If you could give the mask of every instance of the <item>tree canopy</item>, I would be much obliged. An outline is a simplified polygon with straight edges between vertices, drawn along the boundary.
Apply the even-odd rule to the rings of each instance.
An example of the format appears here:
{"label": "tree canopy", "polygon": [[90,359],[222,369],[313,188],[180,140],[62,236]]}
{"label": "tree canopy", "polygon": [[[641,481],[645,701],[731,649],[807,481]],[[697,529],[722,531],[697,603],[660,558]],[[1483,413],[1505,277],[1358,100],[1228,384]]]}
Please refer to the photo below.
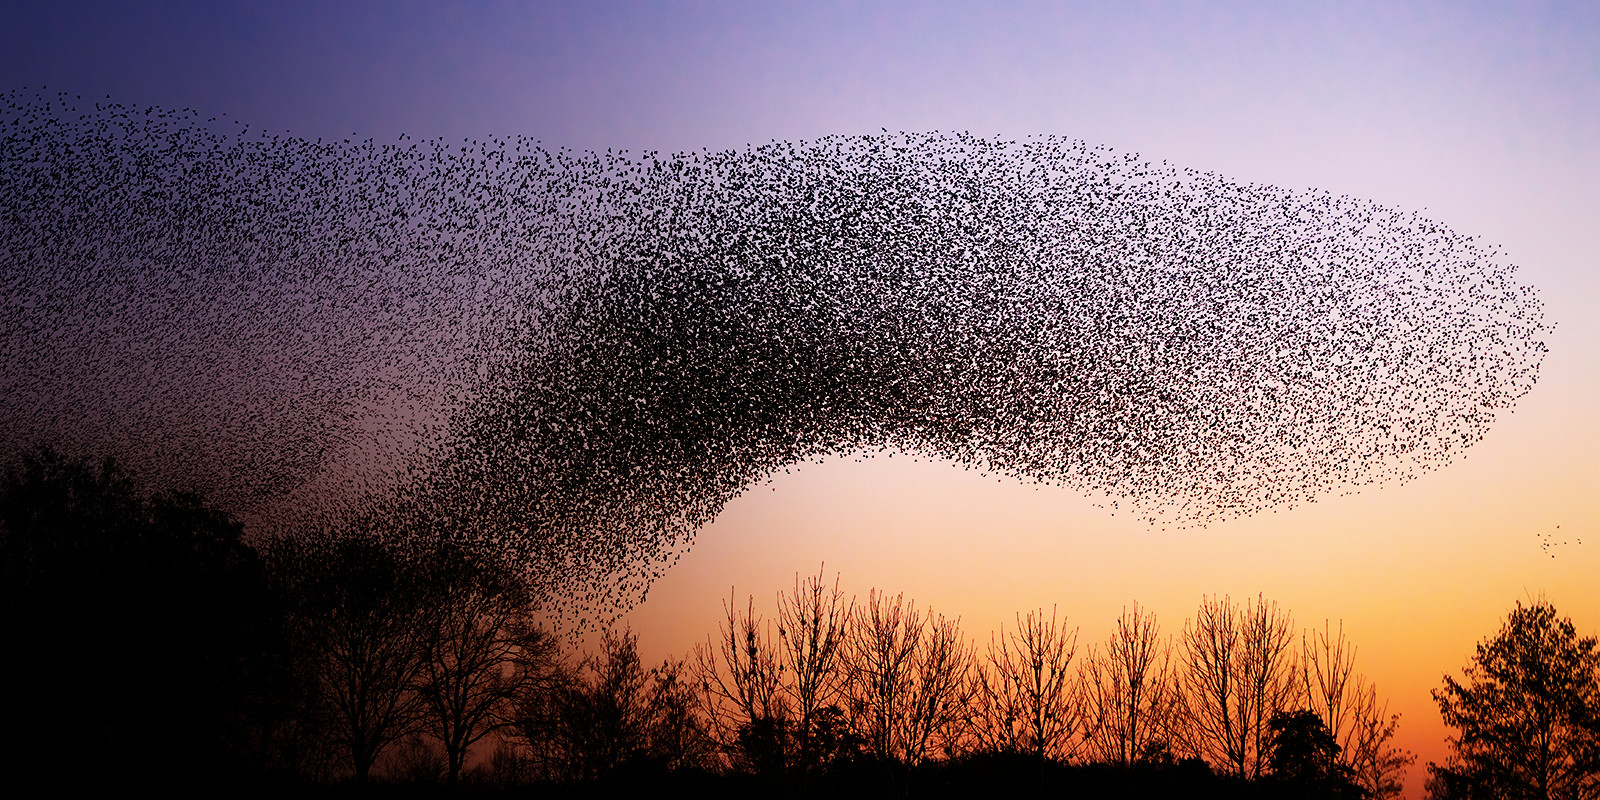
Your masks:
{"label": "tree canopy", "polygon": [[1432,692],[1446,725],[1456,730],[1449,740],[1451,756],[1445,765],[1430,765],[1429,789],[1435,798],[1523,798],[1589,800],[1600,797],[1600,654],[1595,636],[1580,637],[1569,618],[1559,617],[1550,602],[1540,599],[1525,607],[1519,602],[1495,636],[1479,645],[1461,680],[1445,675],[1443,687]]}
{"label": "tree canopy", "polygon": [[[0,663],[6,692],[7,752],[35,770],[65,769],[82,779],[128,780],[243,769],[256,751],[257,722],[274,716],[261,705],[274,702],[273,684],[283,672],[280,619],[257,552],[241,542],[239,524],[193,495],[143,492],[130,474],[110,460],[95,466],[42,449],[28,454],[0,480],[0,638],[9,654]],[[95,756],[80,764],[69,741]]]}

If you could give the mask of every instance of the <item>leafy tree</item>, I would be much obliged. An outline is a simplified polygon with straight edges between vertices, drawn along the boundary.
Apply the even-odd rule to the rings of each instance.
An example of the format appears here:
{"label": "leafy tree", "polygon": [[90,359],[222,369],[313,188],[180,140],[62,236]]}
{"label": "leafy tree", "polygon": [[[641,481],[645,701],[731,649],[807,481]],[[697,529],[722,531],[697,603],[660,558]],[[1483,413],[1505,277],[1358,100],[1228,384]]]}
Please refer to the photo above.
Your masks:
{"label": "leafy tree", "polygon": [[1540,599],[1525,607],[1519,602],[1494,638],[1480,644],[1461,681],[1447,675],[1433,695],[1446,725],[1456,730],[1449,740],[1452,753],[1445,765],[1430,764],[1429,790],[1435,798],[1523,798],[1585,800],[1600,797],[1600,658],[1595,637],[1578,637],[1570,618],[1559,617],[1551,604]]}
{"label": "leafy tree", "polygon": [[1296,796],[1308,798],[1354,798],[1363,796],[1363,790],[1356,786],[1349,769],[1340,762],[1340,748],[1334,736],[1316,712],[1304,709],[1291,712],[1278,711],[1269,722],[1272,735],[1270,768],[1273,779],[1291,789]]}
{"label": "leafy tree", "polygon": [[[24,454],[18,467],[0,479],[0,636],[7,654],[0,661],[7,740],[0,749],[30,772],[70,769],[76,778],[119,782],[209,780],[265,768],[260,720],[272,717],[280,682],[287,676],[282,615],[256,552],[241,542],[239,524],[194,494],[147,494],[131,475],[109,459],[100,465],[70,459],[48,449]],[[63,761],[82,751],[96,753],[91,764]]]}

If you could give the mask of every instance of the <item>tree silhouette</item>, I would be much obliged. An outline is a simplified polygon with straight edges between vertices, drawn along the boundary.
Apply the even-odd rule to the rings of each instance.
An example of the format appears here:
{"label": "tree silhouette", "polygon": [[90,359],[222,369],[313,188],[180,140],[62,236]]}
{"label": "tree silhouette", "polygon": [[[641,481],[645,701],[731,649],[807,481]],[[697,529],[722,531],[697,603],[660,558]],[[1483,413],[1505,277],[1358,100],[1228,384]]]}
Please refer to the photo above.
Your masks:
{"label": "tree silhouette", "polygon": [[[0,660],[6,757],[33,774],[73,775],[77,780],[127,782],[204,780],[262,770],[270,765],[262,722],[278,715],[279,691],[287,676],[282,609],[271,594],[261,559],[241,541],[239,525],[195,494],[146,494],[130,474],[110,460],[96,466],[45,449],[24,454],[18,467],[0,479],[0,638],[7,653]],[[87,763],[78,758],[81,751],[95,754]]]}
{"label": "tree silhouette", "polygon": [[520,776],[543,781],[561,780],[570,777],[568,768],[573,759],[569,757],[562,732],[564,703],[568,692],[573,690],[577,679],[575,671],[566,664],[554,638],[531,642],[518,651],[515,668],[519,674],[519,693],[513,700],[512,724],[504,744],[516,757],[515,770],[502,762],[501,767]]}
{"label": "tree silhouette", "polygon": [[782,774],[788,761],[790,711],[783,689],[783,655],[764,622],[755,612],[753,597],[749,598],[743,615],[737,612],[731,596],[717,638],[695,646],[695,672],[701,684],[705,713],[713,733],[737,768],[764,774]]}
{"label": "tree silhouette", "polygon": [[524,684],[516,727],[533,757],[539,777],[549,780],[589,783],[613,779],[624,773],[663,774],[678,770],[705,770],[714,765],[715,746],[696,710],[700,688],[687,678],[685,663],[669,659],[659,667],[647,670],[641,664],[636,637],[631,631],[604,630],[598,651],[587,656],[573,670],[544,658],[530,670],[542,676]]}
{"label": "tree silhouette", "polygon": [[1393,746],[1392,740],[1398,726],[1399,714],[1388,714],[1388,704],[1379,702],[1375,685],[1365,677],[1354,672],[1355,647],[1346,640],[1341,624],[1335,633],[1326,622],[1322,630],[1311,630],[1302,641],[1301,670],[1302,691],[1307,708],[1317,715],[1338,744],[1340,762],[1367,795],[1374,798],[1398,797],[1402,790],[1405,771],[1416,758],[1409,751]]}
{"label": "tree silhouette", "polygon": [[1170,641],[1161,639],[1155,617],[1135,604],[1130,611],[1125,609],[1103,650],[1092,650],[1084,666],[1081,683],[1085,705],[1085,739],[1094,760],[1126,767],[1170,749],[1171,728],[1178,699],[1170,662]]}
{"label": "tree silhouette", "polygon": [[668,658],[650,672],[652,682],[648,707],[648,755],[654,767],[667,771],[710,771],[718,767],[716,742],[712,739],[705,720],[699,714],[701,686],[694,681],[692,666],[683,660]]}
{"label": "tree silhouette", "polygon": [[358,784],[368,782],[372,767],[386,747],[414,731],[423,711],[422,697],[416,690],[422,673],[428,628],[436,622],[426,599],[426,586],[415,564],[396,546],[378,537],[382,524],[376,517],[357,524],[365,526],[352,531],[325,531],[321,537],[309,536],[297,547],[297,634],[305,650],[305,669],[312,688],[314,708],[344,754]]}
{"label": "tree silhouette", "polygon": [[455,788],[471,748],[489,734],[510,724],[512,704],[535,674],[516,668],[524,653],[544,651],[550,635],[530,622],[526,587],[513,572],[490,560],[475,558],[462,551],[446,547],[429,556],[426,569],[425,599],[429,606],[428,625],[419,632],[420,664],[417,675],[422,727],[444,747],[446,784]]}
{"label": "tree silhouette", "polygon": [[1288,615],[1260,597],[1253,606],[1237,607],[1226,598],[1204,599],[1195,619],[1186,625],[1183,635],[1185,727],[1188,748],[1222,772],[1249,779],[1259,778],[1266,768],[1270,754],[1270,721],[1275,713],[1293,708],[1298,688],[1295,672],[1292,625]]}
{"label": "tree silhouette", "polygon": [[971,675],[974,668],[972,649],[960,630],[959,620],[946,618],[929,610],[925,617],[925,632],[914,655],[914,672],[903,721],[904,760],[909,764],[916,765],[941,752],[947,757],[959,752],[972,691]]}
{"label": "tree silhouette", "polygon": [[569,743],[568,751],[573,760],[572,774],[582,780],[594,780],[608,775],[641,756],[647,747],[650,730],[649,690],[651,678],[640,662],[635,635],[628,631],[618,634],[608,629],[603,634],[600,652],[585,659],[578,672],[578,678],[565,694],[561,707],[561,733]]}
{"label": "tree silhouette", "polygon": [[1054,613],[1046,620],[1040,611],[1017,617],[1017,630],[1009,635],[1003,630],[990,641],[985,667],[976,671],[977,683],[972,729],[979,750],[1028,755],[1039,761],[1047,759],[1066,761],[1077,752],[1080,713],[1074,679],[1069,669],[1076,651],[1076,629],[1067,632]]}
{"label": "tree silhouette", "polygon": [[1365,793],[1353,783],[1349,769],[1340,762],[1340,749],[1333,734],[1315,712],[1303,709],[1295,712],[1276,712],[1268,724],[1272,735],[1270,769],[1274,780],[1290,789],[1298,798],[1359,798]]}
{"label": "tree silhouette", "polygon": [[905,724],[910,708],[915,677],[916,657],[924,631],[924,620],[912,602],[899,595],[891,599],[873,589],[866,603],[858,607],[849,629],[848,648],[850,714],[870,754],[881,760],[901,760],[905,754]]}
{"label": "tree silhouette", "polygon": [[[854,607],[854,599],[846,599],[839,588],[837,576],[831,587],[825,585],[820,569],[818,575],[801,581],[797,573],[793,590],[787,595],[779,594],[779,636],[783,656],[790,678],[783,685],[794,716],[797,764],[803,773],[819,768],[831,749],[829,742],[819,742],[819,726],[832,722],[839,714],[845,691],[845,676],[841,659]],[[834,713],[823,715],[824,710],[832,708]]]}
{"label": "tree silhouette", "polygon": [[1519,601],[1495,636],[1479,645],[1460,682],[1447,674],[1442,688],[1432,692],[1445,723],[1456,731],[1448,740],[1452,752],[1445,765],[1430,764],[1429,790],[1436,798],[1525,798],[1579,800],[1600,797],[1600,654],[1595,636],[1578,637],[1570,618],[1560,617],[1550,603],[1541,599],[1525,607]]}

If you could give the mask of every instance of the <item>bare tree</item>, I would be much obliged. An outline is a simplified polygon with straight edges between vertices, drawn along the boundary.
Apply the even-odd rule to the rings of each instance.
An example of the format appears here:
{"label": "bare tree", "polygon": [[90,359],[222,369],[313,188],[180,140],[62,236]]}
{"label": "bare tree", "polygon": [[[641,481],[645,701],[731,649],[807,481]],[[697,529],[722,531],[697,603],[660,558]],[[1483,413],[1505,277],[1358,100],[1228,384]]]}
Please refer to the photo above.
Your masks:
{"label": "bare tree", "polygon": [[685,661],[668,658],[650,672],[651,683],[648,706],[647,751],[650,758],[668,770],[675,771],[687,769],[712,769],[716,767],[717,747],[709,732],[705,720],[696,712],[700,705],[701,691]]}
{"label": "bare tree", "polygon": [[1319,716],[1339,747],[1339,761],[1368,795],[1375,798],[1398,797],[1403,785],[1405,771],[1415,759],[1414,755],[1391,744],[1400,716],[1388,714],[1387,702],[1380,704],[1375,686],[1364,677],[1354,673],[1355,647],[1347,642],[1341,624],[1335,633],[1326,620],[1323,629],[1310,631],[1302,640],[1301,673],[1302,691],[1308,709]]}
{"label": "bare tree", "polygon": [[782,685],[794,719],[798,765],[808,770],[821,755],[813,741],[823,709],[838,708],[843,701],[846,679],[841,659],[850,619],[854,610],[854,601],[843,596],[836,577],[831,588],[824,583],[823,573],[819,570],[818,576],[801,581],[797,573],[793,591],[778,596],[780,646],[791,678]]}
{"label": "bare tree", "polygon": [[1294,627],[1288,614],[1258,595],[1257,604],[1244,611],[1242,620],[1244,660],[1241,671],[1247,702],[1241,705],[1252,712],[1245,718],[1253,757],[1248,766],[1250,778],[1259,777],[1266,768],[1271,757],[1272,719],[1277,713],[1294,710],[1300,703],[1300,686],[1296,679],[1296,656]]}
{"label": "bare tree", "polygon": [[1236,716],[1239,675],[1236,666],[1239,660],[1240,639],[1235,612],[1229,599],[1213,600],[1204,598],[1194,620],[1186,623],[1182,636],[1184,667],[1181,677],[1185,715],[1184,738],[1187,751],[1215,765],[1228,765],[1241,772],[1245,761],[1244,731]]}
{"label": "bare tree", "polygon": [[1349,746],[1341,754],[1341,760],[1350,768],[1355,783],[1373,798],[1396,798],[1402,795],[1406,771],[1416,760],[1416,754],[1392,744],[1398,726],[1399,714],[1389,714],[1387,701],[1379,702],[1375,686],[1359,677],[1350,716],[1352,729]]}
{"label": "bare tree", "polygon": [[969,725],[979,750],[1027,753],[1039,758],[1065,761],[1077,754],[1080,712],[1073,678],[1069,670],[1076,651],[1077,630],[1067,631],[1059,624],[1055,611],[1047,621],[1040,612],[1030,612],[1025,619],[1018,615],[1018,630],[1008,636],[1003,628],[988,646],[986,667],[976,671],[976,695]]}
{"label": "bare tree", "polygon": [[534,674],[517,667],[524,654],[549,650],[549,634],[531,625],[525,588],[509,571],[480,562],[452,549],[434,555],[430,563],[430,624],[422,631],[418,691],[424,710],[423,727],[444,748],[447,785],[455,788],[471,748],[491,733],[511,723],[513,702]]}
{"label": "bare tree", "polygon": [[1184,629],[1184,667],[1183,676],[1186,743],[1191,752],[1206,759],[1215,768],[1249,779],[1259,778],[1270,760],[1271,720],[1276,713],[1294,709],[1299,690],[1294,661],[1292,624],[1287,614],[1258,596],[1252,607],[1236,608],[1229,599],[1203,599],[1196,617]]}
{"label": "bare tree", "polygon": [[297,617],[300,638],[308,647],[306,667],[316,706],[350,759],[356,781],[366,783],[373,763],[388,745],[413,731],[422,706],[415,688],[422,665],[422,634],[431,618],[429,610],[419,601],[422,593],[413,569],[392,547],[360,535],[311,545],[304,554],[305,576],[299,591],[301,604]]}
{"label": "bare tree", "polygon": [[848,658],[850,711],[857,731],[871,753],[883,759],[903,759],[905,749],[903,735],[914,678],[915,656],[923,634],[923,620],[912,604],[899,594],[891,600],[873,589],[866,604],[857,608],[850,629]]}
{"label": "bare tree", "polygon": [[1170,659],[1171,641],[1161,639],[1155,616],[1134,605],[1131,611],[1125,608],[1103,651],[1092,650],[1083,668],[1081,681],[1086,725],[1084,736],[1092,758],[1103,763],[1130,766],[1169,750],[1171,727],[1178,700]]}
{"label": "bare tree", "polygon": [[924,634],[914,656],[913,678],[903,716],[904,731],[900,736],[903,746],[903,757],[908,764],[919,764],[940,750],[947,758],[958,751],[962,725],[970,702],[972,663],[972,648],[963,640],[958,620],[948,619],[928,609]]}
{"label": "bare tree", "polygon": [[754,608],[753,597],[748,600],[746,612],[738,614],[731,598],[724,606],[725,618],[719,629],[719,637],[695,648],[696,676],[701,684],[703,708],[712,733],[738,767],[760,772],[782,771],[787,762],[790,712],[784,696],[782,654]]}

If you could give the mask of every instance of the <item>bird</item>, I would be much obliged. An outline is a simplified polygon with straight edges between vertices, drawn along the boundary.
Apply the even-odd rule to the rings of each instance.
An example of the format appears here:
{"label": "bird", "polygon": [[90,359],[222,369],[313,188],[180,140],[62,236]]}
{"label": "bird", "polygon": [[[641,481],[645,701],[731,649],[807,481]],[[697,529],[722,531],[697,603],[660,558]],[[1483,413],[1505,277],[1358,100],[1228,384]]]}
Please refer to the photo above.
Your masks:
{"label": "bird", "polygon": [[1007,140],[959,132],[880,132],[678,153],[552,149],[533,136],[311,140],[201,112],[20,90],[4,94],[0,119],[0,454],[43,444],[121,459],[156,486],[205,492],[264,538],[342,527],[383,514],[501,557],[536,580],[559,613],[602,619],[632,604],[728,502],[794,465],[835,455],[885,452],[956,463],[994,476],[1087,493],[1156,525],[1202,525],[1409,479],[1452,463],[1536,384],[1550,329],[1539,294],[1500,250],[1413,212],[1365,199],[1244,182],[1053,134]]}

